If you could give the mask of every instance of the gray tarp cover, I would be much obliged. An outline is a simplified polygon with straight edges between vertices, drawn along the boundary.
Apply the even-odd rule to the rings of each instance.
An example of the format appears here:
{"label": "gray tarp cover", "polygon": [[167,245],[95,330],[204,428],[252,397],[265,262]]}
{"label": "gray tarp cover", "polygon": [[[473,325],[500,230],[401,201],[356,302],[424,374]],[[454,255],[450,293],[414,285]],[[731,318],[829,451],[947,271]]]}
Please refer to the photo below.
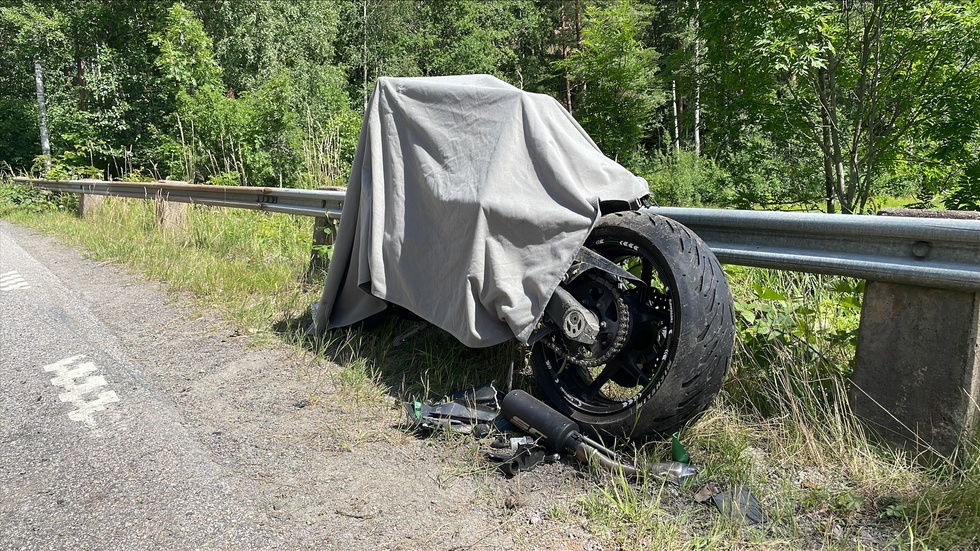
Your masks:
{"label": "gray tarp cover", "polygon": [[349,325],[385,309],[385,301],[400,305],[448,332],[470,347],[490,346],[515,337],[525,344],[558,283],[599,217],[599,200],[634,200],[649,193],[645,182],[602,154],[593,141],[557,101],[549,96],[527,93],[488,75],[427,78],[380,78],[367,108],[354,160],[332,259],[317,311],[316,327],[324,330]]}

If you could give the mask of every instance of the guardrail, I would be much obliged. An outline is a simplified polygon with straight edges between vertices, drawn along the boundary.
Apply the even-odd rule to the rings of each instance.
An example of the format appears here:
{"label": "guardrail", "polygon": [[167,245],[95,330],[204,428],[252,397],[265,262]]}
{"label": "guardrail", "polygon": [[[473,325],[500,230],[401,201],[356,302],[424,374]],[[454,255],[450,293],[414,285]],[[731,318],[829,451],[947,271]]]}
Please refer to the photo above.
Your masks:
{"label": "guardrail", "polygon": [[[702,237],[722,263],[855,277],[868,280],[862,313],[850,396],[853,410],[893,443],[950,456],[962,438],[980,433],[980,261],[980,220],[838,215],[652,207],[652,211],[683,223]],[[15,178],[17,184],[29,184],[55,191],[152,199],[261,210],[319,217],[313,243],[324,243],[329,237],[321,229],[340,219],[344,198],[343,190],[306,190],[192,185],[173,182],[107,182],[87,180],[58,181]]]}
{"label": "guardrail", "polygon": [[651,208],[655,212],[676,220],[693,230],[706,242],[722,263],[844,276],[880,281],[966,291],[980,290],[980,221],[920,218],[841,215],[761,211],[673,208]]}
{"label": "guardrail", "polygon": [[[856,216],[782,212],[652,207],[652,211],[679,221],[700,235],[723,263],[834,275],[955,290],[980,290],[980,221]],[[53,191],[147,199],[161,198],[170,201],[266,211],[328,218],[335,221],[340,219],[345,196],[343,189],[309,190],[282,188],[197,185],[169,181],[147,182],[112,182],[92,180],[53,180],[14,178],[15,183],[32,185]]]}
{"label": "guardrail", "polygon": [[325,217],[338,220],[342,212],[345,193],[342,188],[323,190],[307,190],[287,188],[199,185],[173,181],[135,182],[114,182],[95,180],[57,180],[35,179],[16,177],[14,183],[31,185],[53,191],[93,195],[113,196],[144,199],[162,198],[167,201],[236,208],[241,208],[306,216]]}

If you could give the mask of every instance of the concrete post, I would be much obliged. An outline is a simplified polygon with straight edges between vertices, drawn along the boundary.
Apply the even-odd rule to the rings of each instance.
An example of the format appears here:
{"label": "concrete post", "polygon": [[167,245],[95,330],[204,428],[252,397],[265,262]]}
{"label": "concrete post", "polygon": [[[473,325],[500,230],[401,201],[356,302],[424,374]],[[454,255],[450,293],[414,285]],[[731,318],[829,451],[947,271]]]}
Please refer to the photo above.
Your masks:
{"label": "concrete post", "polygon": [[155,207],[155,216],[158,227],[165,232],[173,234],[181,231],[185,228],[187,207],[187,203],[167,201],[165,197],[159,195],[154,199]]}
{"label": "concrete post", "polygon": [[853,410],[872,430],[889,443],[914,451],[949,456],[963,437],[975,436],[980,419],[980,293],[964,292],[869,281],[865,292],[850,397]]}
{"label": "concrete post", "polygon": [[101,195],[83,194],[79,194],[78,213],[79,218],[88,218],[99,208],[104,204],[105,198],[106,196]]}

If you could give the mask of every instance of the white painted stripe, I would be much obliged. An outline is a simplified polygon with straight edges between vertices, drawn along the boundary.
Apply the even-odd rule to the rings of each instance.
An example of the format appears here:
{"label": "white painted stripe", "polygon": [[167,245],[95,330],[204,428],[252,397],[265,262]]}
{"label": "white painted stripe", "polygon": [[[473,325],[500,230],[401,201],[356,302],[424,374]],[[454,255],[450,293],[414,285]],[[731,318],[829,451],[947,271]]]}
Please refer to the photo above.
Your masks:
{"label": "white painted stripe", "polygon": [[68,417],[75,421],[81,421],[92,427],[96,426],[96,422],[92,416],[95,412],[105,410],[107,404],[121,401],[118,396],[114,391],[110,390],[100,393],[96,399],[88,402],[83,401],[80,403],[76,402],[79,408],[68,413]]}
{"label": "white painted stripe", "polygon": [[7,291],[23,289],[29,289],[30,285],[25,282],[20,282],[20,283],[9,285],[0,285],[0,291]]}
{"label": "white painted stripe", "polygon": [[69,369],[68,366],[64,366],[57,370],[58,376],[51,379],[51,383],[57,386],[61,386],[70,389],[74,384],[72,379],[84,376],[97,370],[97,366],[91,362],[86,362],[79,365],[73,369]]}
{"label": "white painted stripe", "polygon": [[15,271],[11,271],[0,274],[0,291],[6,291],[31,288],[30,285]]}
{"label": "white painted stripe", "polygon": [[73,382],[65,386],[67,392],[60,394],[59,399],[64,402],[73,402],[81,400],[83,395],[96,389],[107,385],[105,378],[101,376],[93,376],[91,377],[85,377],[82,382],[77,384]]}
{"label": "white painted stripe", "polygon": [[69,357],[58,361],[43,367],[43,371],[62,371],[64,367],[72,364],[78,360],[86,357],[86,355],[82,354]]}
{"label": "white painted stripe", "polygon": [[109,384],[102,375],[87,375],[98,371],[98,366],[92,362],[75,363],[87,356],[75,355],[44,366],[43,370],[47,372],[53,372],[57,375],[50,380],[53,385],[64,388],[65,392],[59,394],[59,399],[63,402],[74,404],[78,408],[68,413],[70,419],[83,422],[91,427],[97,426],[93,414],[96,412],[105,410],[107,405],[121,400],[113,390],[102,391],[94,400],[86,401],[83,396]]}

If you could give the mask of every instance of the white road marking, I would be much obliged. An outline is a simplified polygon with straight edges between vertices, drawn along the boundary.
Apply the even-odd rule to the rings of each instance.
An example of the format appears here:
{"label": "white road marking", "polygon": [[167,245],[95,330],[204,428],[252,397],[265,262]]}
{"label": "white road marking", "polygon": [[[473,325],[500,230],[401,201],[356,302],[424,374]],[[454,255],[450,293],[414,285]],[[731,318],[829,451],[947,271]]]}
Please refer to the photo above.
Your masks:
{"label": "white road marking", "polygon": [[9,291],[21,289],[29,289],[30,285],[26,282],[18,272],[14,271],[7,271],[9,272],[0,273],[0,291]]}
{"label": "white road marking", "polygon": [[86,401],[83,396],[109,384],[102,375],[87,376],[99,369],[93,362],[86,362],[75,365],[77,361],[87,357],[83,355],[76,355],[58,361],[43,367],[44,371],[57,373],[55,377],[51,379],[51,383],[64,388],[65,392],[59,394],[60,401],[74,404],[78,408],[68,413],[68,417],[75,421],[81,421],[92,427],[97,426],[93,416],[95,412],[105,410],[108,404],[121,401],[115,391],[109,390],[100,392],[94,400]]}

